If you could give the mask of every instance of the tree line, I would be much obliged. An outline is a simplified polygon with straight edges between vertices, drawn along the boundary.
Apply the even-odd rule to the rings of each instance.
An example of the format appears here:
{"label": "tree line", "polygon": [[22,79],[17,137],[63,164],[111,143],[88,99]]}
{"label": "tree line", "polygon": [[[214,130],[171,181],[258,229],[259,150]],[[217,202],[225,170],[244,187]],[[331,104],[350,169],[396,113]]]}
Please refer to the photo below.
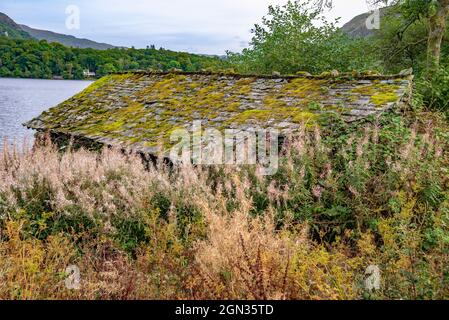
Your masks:
{"label": "tree line", "polygon": [[58,77],[66,79],[83,79],[85,69],[96,73],[97,77],[116,72],[135,70],[159,70],[180,69],[184,71],[197,71],[203,69],[218,69],[224,67],[225,62],[219,58],[172,51],[161,48],[157,50],[154,46],[150,46],[145,49],[125,48],[117,48],[106,50],[84,49],[66,47],[58,43],[49,43],[45,41],[13,39],[5,37],[0,37],[0,77],[42,78],[47,79]]}

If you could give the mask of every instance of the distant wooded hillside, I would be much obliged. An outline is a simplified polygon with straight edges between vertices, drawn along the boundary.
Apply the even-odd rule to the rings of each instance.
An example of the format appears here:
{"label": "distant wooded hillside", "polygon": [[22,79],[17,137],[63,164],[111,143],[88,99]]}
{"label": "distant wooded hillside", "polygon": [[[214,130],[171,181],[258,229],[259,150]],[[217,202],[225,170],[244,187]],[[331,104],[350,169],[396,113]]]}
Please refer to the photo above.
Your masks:
{"label": "distant wooded hillside", "polygon": [[31,37],[28,33],[22,30],[18,24],[17,24],[10,18],[6,15],[0,12],[0,36],[3,36],[18,39],[30,39]]}
{"label": "distant wooded hillside", "polygon": [[15,21],[5,14],[0,12],[0,36],[3,36],[14,39],[28,39],[45,40],[49,42],[57,42],[67,47],[80,48],[89,48],[103,50],[113,48],[115,47],[109,44],[101,43],[86,39],[82,39],[69,35],[61,34],[50,31],[37,29],[21,24],[16,23]]}
{"label": "distant wooded hillside", "polygon": [[133,70],[145,70],[154,69],[159,70],[180,69],[186,71],[197,71],[203,69],[221,69],[226,67],[227,62],[217,57],[209,57],[181,52],[176,52],[164,49],[157,49],[153,46],[143,49],[114,48],[106,50],[84,49],[66,47],[58,43],[49,43],[43,40],[39,41],[32,39],[13,39],[6,37],[0,37],[0,77],[47,78],[62,77],[66,79],[82,79],[86,76],[84,72],[88,70],[98,77],[111,73]]}
{"label": "distant wooded hillside", "polygon": [[91,40],[85,39],[81,39],[70,35],[66,35],[57,33],[50,31],[36,29],[29,27],[25,25],[20,25],[20,28],[27,33],[33,38],[39,40],[45,40],[48,42],[57,42],[64,45],[69,47],[80,48],[90,48],[100,50],[104,50],[114,48],[112,45],[104,43],[99,43]]}

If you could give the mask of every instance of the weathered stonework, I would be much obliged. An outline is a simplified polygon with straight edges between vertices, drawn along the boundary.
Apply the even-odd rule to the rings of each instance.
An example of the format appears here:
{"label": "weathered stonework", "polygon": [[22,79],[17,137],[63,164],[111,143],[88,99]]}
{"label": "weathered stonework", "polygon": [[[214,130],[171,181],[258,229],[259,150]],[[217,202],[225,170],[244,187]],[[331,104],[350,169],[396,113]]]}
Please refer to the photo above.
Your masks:
{"label": "weathered stonework", "polygon": [[144,153],[157,154],[160,146],[168,147],[170,135],[174,130],[183,128],[190,129],[194,120],[200,120],[204,128],[215,128],[221,130],[229,128],[245,130],[252,127],[275,128],[284,131],[293,131],[303,124],[310,126],[316,123],[322,115],[331,112],[339,113],[346,121],[354,121],[384,112],[406,101],[411,93],[412,75],[396,75],[392,76],[328,73],[318,76],[313,76],[303,73],[293,76],[263,76],[217,73],[169,73],[135,72],[110,75],[99,80],[79,94],[51,109],[25,124],[29,128],[42,132],[51,131],[52,137],[61,136],[69,136],[98,144],[111,145]]}

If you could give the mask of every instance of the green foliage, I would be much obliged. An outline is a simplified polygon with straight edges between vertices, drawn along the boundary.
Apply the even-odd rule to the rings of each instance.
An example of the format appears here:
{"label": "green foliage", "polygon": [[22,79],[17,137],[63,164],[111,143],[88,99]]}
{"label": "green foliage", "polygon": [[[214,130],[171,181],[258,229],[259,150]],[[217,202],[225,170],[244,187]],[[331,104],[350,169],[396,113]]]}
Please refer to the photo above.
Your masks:
{"label": "green foliage", "polygon": [[31,39],[31,37],[25,32],[24,31],[15,29],[4,24],[1,24],[0,22],[0,36],[5,36],[16,39]]}
{"label": "green foliage", "polygon": [[[266,276],[265,281],[279,284],[304,281],[305,294],[291,288],[286,298],[317,298],[316,291],[306,275],[324,264],[327,270],[333,270],[344,263],[339,277],[320,272],[316,281],[321,285],[338,282],[352,290],[333,293],[320,292],[321,298],[416,299],[447,298],[449,285],[447,262],[449,255],[449,184],[448,175],[449,129],[439,113],[416,113],[401,115],[392,112],[360,123],[348,124],[336,118],[329,118],[330,123],[320,122],[320,127],[308,128],[293,138],[286,138],[277,174],[270,176],[260,176],[254,166],[232,167],[166,167],[161,164],[156,167],[145,168],[140,158],[105,149],[101,154],[79,150],[59,154],[55,149],[39,147],[26,154],[5,152],[0,158],[0,265],[16,266],[15,254],[22,243],[48,243],[55,237],[63,237],[85,255],[89,254],[85,247],[98,248],[106,245],[110,248],[99,255],[115,260],[119,251],[131,259],[117,273],[122,274],[138,274],[135,268],[143,268],[141,275],[150,275],[152,280],[134,282],[138,284],[158,283],[156,292],[141,291],[145,298],[154,293],[159,299],[173,293],[164,290],[163,281],[171,282],[182,298],[189,292],[201,292],[204,298],[216,298],[229,280],[244,284],[234,266],[245,258],[249,266],[255,261],[268,264],[267,256],[284,253],[272,261],[281,264],[274,269],[265,265],[264,270],[276,270],[279,277],[270,274],[246,276],[251,282]],[[363,275],[368,265],[377,265],[382,269],[382,289],[369,295],[363,287]],[[20,225],[20,235],[14,238],[11,232],[12,223]],[[33,271],[40,275],[50,264],[43,262]],[[254,297],[238,289],[235,297]],[[208,281],[197,274],[205,267]],[[45,288],[43,282],[32,289],[37,292]],[[88,279],[93,279],[98,271],[93,271]],[[191,286],[197,290],[185,290],[185,286]],[[19,258],[29,257],[26,251]],[[209,278],[218,271],[218,278]],[[303,252],[317,247],[322,249]],[[6,286],[13,282],[4,280]],[[97,250],[89,259],[98,255]]]}
{"label": "green foliage", "polygon": [[335,24],[327,22],[318,11],[311,9],[309,2],[295,1],[290,1],[284,6],[270,6],[268,15],[264,17],[261,25],[256,25],[252,31],[254,35],[249,49],[244,49],[242,54],[229,53],[230,60],[240,72],[270,73],[276,71],[286,74],[293,74],[299,71],[305,71],[316,74],[334,69],[345,71],[372,69],[377,67],[377,58],[371,42],[364,39],[351,39],[340,31]]}
{"label": "green foliage", "polygon": [[[396,73],[402,70],[412,67],[415,75],[416,83],[415,100],[420,100],[427,109],[434,110],[438,110],[447,112],[448,108],[449,94],[449,69],[447,65],[447,58],[449,55],[449,45],[447,41],[443,41],[441,45],[441,67],[429,77],[426,71],[428,65],[427,56],[427,51],[429,32],[429,22],[428,18],[434,13],[437,1],[408,0],[406,1],[400,1],[395,5],[385,10],[385,14],[382,18],[380,31],[379,29],[372,38],[382,58],[382,65],[384,70],[389,73]],[[445,33],[445,38],[449,37],[449,29]]]}
{"label": "green foliage", "polygon": [[[411,121],[392,113],[381,118],[373,127],[366,123],[342,126],[337,130],[327,131],[320,136],[302,142],[303,148],[298,154],[290,152],[288,158],[282,159],[279,171],[265,183],[259,184],[257,179],[251,179],[251,197],[254,201],[254,214],[263,214],[273,185],[283,187],[289,192],[285,202],[277,205],[279,221],[284,221],[284,216],[290,212],[296,221],[309,223],[316,238],[331,241],[343,235],[348,230],[378,230],[376,221],[399,214],[407,204],[396,195],[406,195],[414,201],[414,211],[422,209],[427,218],[439,212],[444,202],[448,200],[444,160],[434,154],[439,152],[428,149],[431,144],[425,136],[416,137],[416,129],[412,128]],[[447,146],[446,136],[436,131],[434,140]],[[311,145],[322,145],[313,152],[306,151]]]}
{"label": "green foliage", "polygon": [[[415,75],[420,75],[424,73],[426,66],[428,38],[428,21],[424,18],[427,14],[425,9],[420,7],[415,7],[414,3],[419,1],[409,1],[399,6],[391,7],[386,9],[381,21],[381,28],[377,30],[371,40],[374,42],[382,60],[382,64],[386,72],[393,73],[412,67]],[[449,52],[449,45],[443,41],[441,49],[443,58],[448,56]],[[446,30],[446,37],[449,33]]]}
{"label": "green foliage", "polygon": [[117,72],[133,70],[167,70],[174,68],[190,71],[197,71],[203,69],[220,69],[225,68],[226,62],[217,58],[172,51],[150,47],[146,49],[125,49],[119,48],[104,50],[69,48],[57,43],[48,43],[44,41],[12,39],[0,36],[0,77],[47,78],[51,78],[55,76],[62,77],[66,79],[84,79],[83,71],[87,69],[94,72],[99,76]]}
{"label": "green foliage", "polygon": [[[292,139],[287,138],[277,174],[262,178],[252,166],[237,168],[219,167],[145,168],[138,158],[106,150],[99,154],[81,150],[62,154],[39,147],[26,154],[4,152],[0,158],[0,283],[0,297],[28,298],[35,297],[66,297],[81,292],[79,297],[90,298],[246,298],[334,299],[354,298],[377,299],[447,299],[449,290],[449,161],[449,129],[439,113],[390,113],[353,124],[346,123],[335,113],[329,113]],[[338,32],[333,24],[313,25],[317,13],[294,1],[283,7],[270,7],[270,18],[264,18],[263,26],[256,26],[252,47],[239,55],[231,54],[231,60],[241,72],[272,72],[295,73],[300,70],[316,73],[331,69],[345,70],[370,68],[377,65],[375,55],[366,54],[368,48],[376,47],[384,57],[382,67],[392,73],[413,65],[418,74],[416,99],[432,109],[449,111],[449,67],[443,66],[431,79],[420,76],[425,60],[426,24],[415,17],[431,14],[433,1],[408,0],[399,13],[387,17],[383,28],[370,40],[350,39]],[[66,48],[58,44],[2,38],[0,42],[0,76],[81,78],[84,68],[102,74],[132,69],[181,69],[189,71],[226,64],[220,60],[162,50],[113,49],[106,51]],[[88,262],[78,261],[83,268],[83,290],[65,292],[56,271],[65,269],[74,254],[73,243]],[[379,265],[383,282],[379,291],[368,293],[361,283],[368,265]],[[374,100],[380,102],[396,98],[382,91]],[[176,88],[168,81],[159,94],[171,94],[166,89]],[[319,103],[310,102],[308,109],[321,112]],[[251,112],[250,116],[264,119],[264,112]],[[442,55],[447,58],[448,48],[445,44]],[[105,276],[113,277],[109,287]],[[128,112],[140,106],[131,104]],[[84,95],[96,89],[94,84]]]}
{"label": "green foliage", "polygon": [[420,79],[417,83],[417,88],[418,92],[421,96],[426,106],[430,109],[439,110],[445,112],[449,114],[449,66],[442,66],[434,75],[431,79],[424,78]]}
{"label": "green foliage", "polygon": [[134,252],[139,246],[147,242],[146,232],[145,228],[144,219],[127,218],[118,216],[115,216],[112,221],[112,225],[115,229],[114,235],[113,237],[117,242],[123,250],[130,252]]}

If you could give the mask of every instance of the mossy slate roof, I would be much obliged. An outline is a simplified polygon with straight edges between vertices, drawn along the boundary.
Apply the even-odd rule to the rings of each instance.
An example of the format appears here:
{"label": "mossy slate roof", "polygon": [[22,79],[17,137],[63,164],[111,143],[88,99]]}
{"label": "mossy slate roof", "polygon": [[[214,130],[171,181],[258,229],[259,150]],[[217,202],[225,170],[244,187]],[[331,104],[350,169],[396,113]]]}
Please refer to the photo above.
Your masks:
{"label": "mossy slate roof", "polygon": [[330,112],[340,113],[346,121],[352,121],[381,113],[404,101],[409,95],[412,82],[412,76],[344,75],[324,74],[320,76],[301,75],[293,76],[260,76],[217,73],[168,73],[135,72],[109,75],[97,81],[82,92],[26,123],[27,127],[41,131],[49,131],[82,137],[110,145],[128,147],[135,150],[151,152],[161,145],[166,145],[173,130],[181,128],[191,128],[193,120],[201,120],[203,127],[245,129],[251,127],[267,127],[285,130],[293,130],[305,123],[309,125],[315,123],[324,114]]}

